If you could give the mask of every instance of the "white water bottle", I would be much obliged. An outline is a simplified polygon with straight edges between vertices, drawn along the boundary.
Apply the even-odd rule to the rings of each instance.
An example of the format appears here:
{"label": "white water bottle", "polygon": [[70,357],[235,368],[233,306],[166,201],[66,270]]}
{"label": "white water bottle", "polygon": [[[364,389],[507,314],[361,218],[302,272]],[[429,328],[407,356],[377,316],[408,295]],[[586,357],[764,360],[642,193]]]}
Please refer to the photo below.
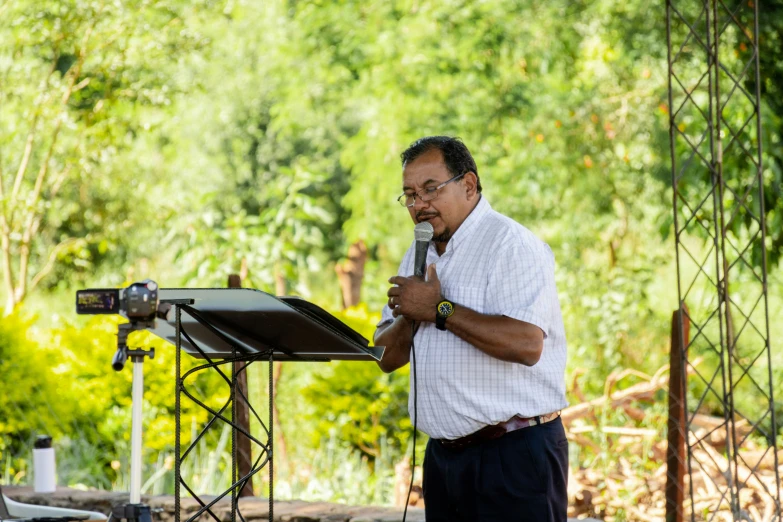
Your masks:
{"label": "white water bottle", "polygon": [[34,491],[37,493],[50,493],[55,491],[56,487],[56,478],[55,455],[51,437],[47,435],[39,435],[34,444],[33,457]]}

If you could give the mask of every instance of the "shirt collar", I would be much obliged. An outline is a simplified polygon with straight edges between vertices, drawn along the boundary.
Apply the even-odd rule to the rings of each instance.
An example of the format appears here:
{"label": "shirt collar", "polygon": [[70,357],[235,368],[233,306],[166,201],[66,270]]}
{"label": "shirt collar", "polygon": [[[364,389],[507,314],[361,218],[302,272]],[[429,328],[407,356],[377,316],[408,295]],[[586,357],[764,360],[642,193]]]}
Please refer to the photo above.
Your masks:
{"label": "shirt collar", "polygon": [[444,252],[444,254],[454,249],[470,235],[484,217],[492,210],[490,204],[481,194],[479,201],[471,212],[462,223],[450,239]]}

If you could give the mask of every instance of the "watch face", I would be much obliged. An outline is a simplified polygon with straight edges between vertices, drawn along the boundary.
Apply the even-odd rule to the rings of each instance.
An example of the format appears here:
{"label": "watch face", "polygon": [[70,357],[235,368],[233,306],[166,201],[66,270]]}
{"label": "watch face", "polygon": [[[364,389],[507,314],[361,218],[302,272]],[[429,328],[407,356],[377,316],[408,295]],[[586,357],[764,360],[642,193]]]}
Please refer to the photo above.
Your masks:
{"label": "watch face", "polygon": [[450,316],[453,312],[454,309],[452,304],[448,301],[444,301],[438,304],[438,311],[439,315],[446,317]]}

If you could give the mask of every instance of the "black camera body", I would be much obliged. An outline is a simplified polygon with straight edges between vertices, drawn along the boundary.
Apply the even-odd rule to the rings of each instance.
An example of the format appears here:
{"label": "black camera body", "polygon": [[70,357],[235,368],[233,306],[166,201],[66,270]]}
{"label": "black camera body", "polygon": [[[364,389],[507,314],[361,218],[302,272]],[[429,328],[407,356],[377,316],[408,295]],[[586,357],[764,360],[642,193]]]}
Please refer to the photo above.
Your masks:
{"label": "black camera body", "polygon": [[119,314],[127,318],[132,322],[147,322],[155,320],[159,303],[157,282],[148,279],[143,281],[132,284],[126,288],[120,289],[89,289],[76,291],[76,308],[77,314]]}

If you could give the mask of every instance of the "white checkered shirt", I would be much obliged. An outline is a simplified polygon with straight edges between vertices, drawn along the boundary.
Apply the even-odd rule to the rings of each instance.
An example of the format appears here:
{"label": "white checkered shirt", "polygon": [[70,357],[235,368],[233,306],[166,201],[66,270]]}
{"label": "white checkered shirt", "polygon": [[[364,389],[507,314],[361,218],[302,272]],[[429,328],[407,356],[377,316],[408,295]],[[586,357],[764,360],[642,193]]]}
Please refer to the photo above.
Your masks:
{"label": "white checkered shirt", "polygon": [[[415,360],[418,389],[418,427],[433,438],[455,439],[518,415],[528,417],[556,412],[566,406],[564,375],[566,360],[566,338],[554,278],[554,257],[549,247],[523,226],[493,210],[482,196],[478,204],[453,235],[443,255],[439,257],[431,241],[426,264],[435,263],[444,298],[483,314],[502,315],[536,325],[545,333],[541,359],[532,367],[493,358],[448,331],[438,331],[433,323],[422,323],[415,337]],[[401,262],[398,275],[413,275],[414,247],[413,243]],[[379,327],[393,320],[391,309],[385,305]],[[411,371],[411,392],[409,396],[409,410],[412,420],[414,416],[413,391],[413,371]]]}

